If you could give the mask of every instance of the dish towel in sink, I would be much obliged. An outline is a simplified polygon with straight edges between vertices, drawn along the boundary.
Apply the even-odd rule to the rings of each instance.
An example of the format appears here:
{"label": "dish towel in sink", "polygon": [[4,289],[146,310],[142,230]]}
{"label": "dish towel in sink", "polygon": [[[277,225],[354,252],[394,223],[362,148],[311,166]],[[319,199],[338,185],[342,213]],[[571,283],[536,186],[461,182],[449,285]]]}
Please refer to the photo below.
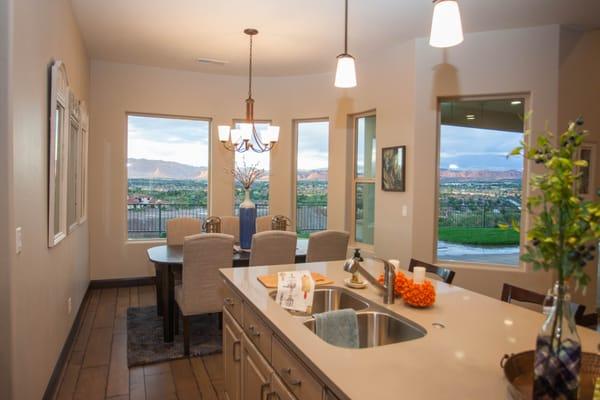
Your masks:
{"label": "dish towel in sink", "polygon": [[315,322],[316,334],[325,341],[336,346],[350,348],[359,348],[358,321],[356,311],[352,309],[343,309],[341,310],[330,311],[313,315]]}

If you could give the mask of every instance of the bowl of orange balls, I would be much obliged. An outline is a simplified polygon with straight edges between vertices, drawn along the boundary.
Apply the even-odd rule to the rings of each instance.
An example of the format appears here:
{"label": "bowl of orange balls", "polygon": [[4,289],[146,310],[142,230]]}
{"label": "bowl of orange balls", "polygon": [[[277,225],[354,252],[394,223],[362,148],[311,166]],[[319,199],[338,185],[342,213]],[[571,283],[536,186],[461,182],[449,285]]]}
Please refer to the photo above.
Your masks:
{"label": "bowl of orange balls", "polygon": [[[419,269],[420,267],[415,267],[415,271],[413,273],[413,278],[408,278],[402,271],[397,271],[395,275],[395,294],[402,297],[405,303],[413,307],[422,308],[430,307],[435,303],[436,295],[435,286],[428,280],[424,279],[425,271]],[[383,284],[383,275],[381,275],[378,280]]]}

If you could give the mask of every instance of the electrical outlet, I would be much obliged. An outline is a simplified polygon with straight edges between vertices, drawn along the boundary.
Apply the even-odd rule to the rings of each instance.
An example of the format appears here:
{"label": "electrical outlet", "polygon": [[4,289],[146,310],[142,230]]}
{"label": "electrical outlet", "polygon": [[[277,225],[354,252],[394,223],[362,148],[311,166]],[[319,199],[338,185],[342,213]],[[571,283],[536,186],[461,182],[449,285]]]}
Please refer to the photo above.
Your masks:
{"label": "electrical outlet", "polygon": [[72,311],[72,299],[70,296],[67,300],[67,307],[68,315],[71,315]]}
{"label": "electrical outlet", "polygon": [[17,227],[16,230],[15,241],[16,239],[16,254],[20,254],[22,251],[23,246],[22,243],[22,229],[21,227]]}

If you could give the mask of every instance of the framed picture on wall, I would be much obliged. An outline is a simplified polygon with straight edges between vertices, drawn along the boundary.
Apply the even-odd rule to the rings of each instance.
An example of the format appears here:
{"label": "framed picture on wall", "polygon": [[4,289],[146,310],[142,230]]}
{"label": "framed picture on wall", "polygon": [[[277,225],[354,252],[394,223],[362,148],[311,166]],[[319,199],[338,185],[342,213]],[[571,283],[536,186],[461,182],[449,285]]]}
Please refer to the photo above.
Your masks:
{"label": "framed picture on wall", "polygon": [[382,190],[386,191],[403,192],[405,191],[405,170],[406,150],[406,146],[395,146],[382,149]]}
{"label": "framed picture on wall", "polygon": [[595,179],[594,172],[596,168],[596,145],[593,143],[583,143],[579,150],[578,159],[587,161],[588,165],[585,167],[580,167],[579,170],[581,174],[581,179],[579,183],[578,193],[583,198],[587,200],[593,200],[597,188],[594,187]]}

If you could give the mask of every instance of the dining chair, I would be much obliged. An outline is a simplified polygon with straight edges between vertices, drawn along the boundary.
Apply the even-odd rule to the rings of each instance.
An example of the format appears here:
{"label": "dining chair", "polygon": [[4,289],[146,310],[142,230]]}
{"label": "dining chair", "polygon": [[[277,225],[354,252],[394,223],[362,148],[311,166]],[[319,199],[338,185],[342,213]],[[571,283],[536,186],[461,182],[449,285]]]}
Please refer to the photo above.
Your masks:
{"label": "dining chair", "polygon": [[425,267],[427,273],[430,273],[436,275],[442,279],[446,284],[451,284],[455,276],[455,271],[448,268],[438,266],[431,264],[412,258],[410,261],[408,270],[413,273],[414,267],[418,266]]}
{"label": "dining chair", "polygon": [[270,265],[293,264],[295,263],[296,246],[297,242],[297,236],[295,232],[283,231],[266,231],[255,234],[252,239],[249,264],[251,266],[265,266]]}
{"label": "dining chair", "polygon": [[185,236],[200,234],[202,222],[197,218],[183,217],[181,218],[176,218],[168,220],[166,224],[167,245],[183,245]]}
{"label": "dining chair", "polygon": [[235,216],[221,216],[221,233],[232,235],[234,238],[235,243],[239,243],[240,225],[239,221],[239,217]]}
{"label": "dining chair", "polygon": [[273,230],[272,229],[272,223],[273,215],[268,215],[264,216],[260,216],[256,218],[256,233]]}
{"label": "dining chair", "polygon": [[306,258],[306,262],[315,262],[324,261],[343,260],[346,258],[349,239],[349,233],[344,231],[330,230],[325,230],[323,231],[311,233],[309,237]]}
{"label": "dining chair", "polygon": [[183,255],[182,278],[181,284],[175,287],[175,299],[176,305],[174,315],[174,326],[178,327],[180,314],[183,320],[184,354],[188,357],[190,350],[190,317],[196,315],[221,312],[223,303],[222,282],[219,273],[219,268],[232,267],[232,251],[234,240],[232,235],[217,233],[205,233],[186,237],[183,247]]}
{"label": "dining chair", "polygon": [[[508,303],[512,303],[513,300],[543,306],[546,295],[506,283],[504,283],[502,288],[501,301]],[[575,322],[579,325],[587,325],[584,318],[585,306],[577,303],[571,302],[570,305],[571,310],[574,314]]]}

